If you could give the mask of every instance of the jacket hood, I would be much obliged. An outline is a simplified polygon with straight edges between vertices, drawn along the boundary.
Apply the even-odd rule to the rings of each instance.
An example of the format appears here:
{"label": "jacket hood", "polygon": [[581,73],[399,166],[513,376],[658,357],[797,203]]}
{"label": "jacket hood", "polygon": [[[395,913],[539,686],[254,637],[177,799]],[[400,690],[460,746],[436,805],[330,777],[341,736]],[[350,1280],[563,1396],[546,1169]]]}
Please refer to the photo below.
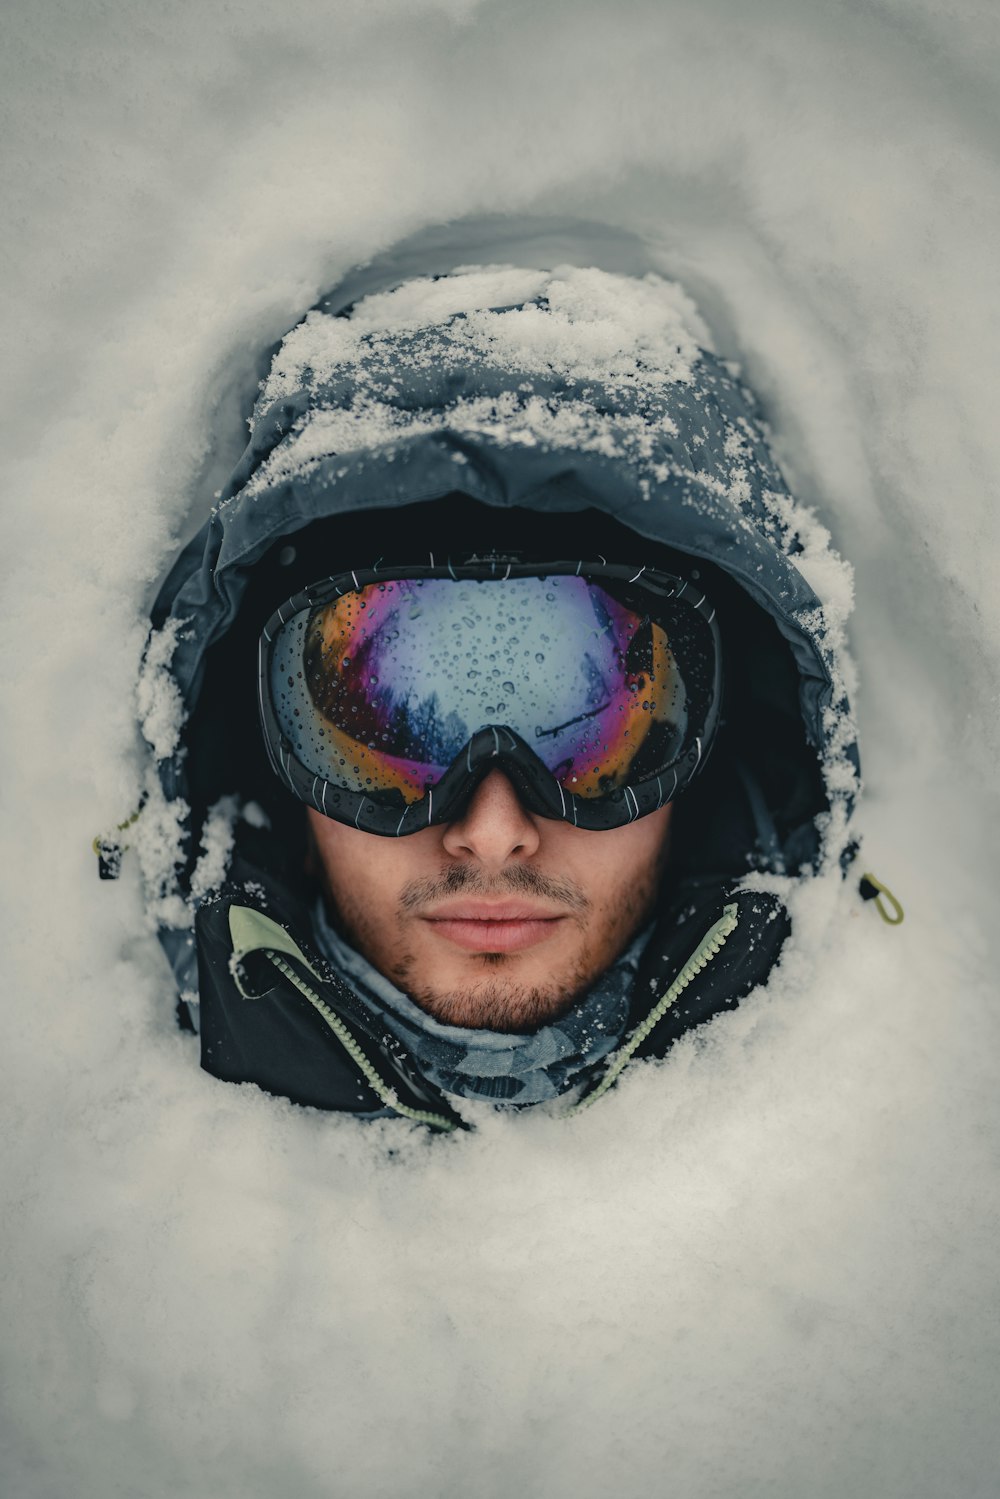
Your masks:
{"label": "jacket hood", "polygon": [[[772,869],[814,868],[842,857],[859,771],[848,701],[841,610],[819,596],[809,578],[845,595],[845,571],[812,514],[796,505],[775,462],[755,407],[734,366],[719,359],[694,306],[680,287],[655,275],[627,276],[592,268],[477,266],[436,277],[417,277],[341,309],[333,296],[310,312],[281,344],[258,393],[247,448],[207,521],[178,559],[157,599],[140,693],[142,724],[155,760],[144,862],[160,923],[179,930],[187,924],[186,906],[212,883],[226,834],[213,832],[227,791],[264,802],[277,786],[269,772],[257,774],[253,644],[266,616],[301,585],[407,546],[446,550],[463,516],[488,514],[513,528],[527,550],[558,535],[565,555],[585,555],[594,535],[632,549],[628,560],[677,563],[721,600],[723,640],[729,639],[733,759],[770,839]],[[248,769],[233,781],[233,763],[245,753]]]}

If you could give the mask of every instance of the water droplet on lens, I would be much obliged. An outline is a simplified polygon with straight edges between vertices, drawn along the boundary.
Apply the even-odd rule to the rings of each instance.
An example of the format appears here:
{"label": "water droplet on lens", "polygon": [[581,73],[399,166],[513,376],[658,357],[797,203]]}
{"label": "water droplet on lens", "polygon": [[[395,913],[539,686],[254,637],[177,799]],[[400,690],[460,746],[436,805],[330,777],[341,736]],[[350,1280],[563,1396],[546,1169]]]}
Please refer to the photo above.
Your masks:
{"label": "water droplet on lens", "polygon": [[504,690],[508,695],[513,695],[515,690],[513,683],[509,681],[503,683]]}
{"label": "water droplet on lens", "polygon": [[544,653],[536,652],[535,655],[535,661],[539,663],[544,662]]}

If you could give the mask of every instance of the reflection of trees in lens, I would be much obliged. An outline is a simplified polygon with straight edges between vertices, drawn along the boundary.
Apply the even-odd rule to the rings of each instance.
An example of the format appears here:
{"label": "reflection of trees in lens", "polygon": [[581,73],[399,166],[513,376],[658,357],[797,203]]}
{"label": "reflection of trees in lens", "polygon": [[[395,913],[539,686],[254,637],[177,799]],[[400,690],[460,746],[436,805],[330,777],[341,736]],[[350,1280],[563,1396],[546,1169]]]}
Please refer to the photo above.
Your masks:
{"label": "reflection of trees in lens", "polygon": [[[549,766],[562,786],[586,798],[600,797],[633,781],[654,775],[675,759],[682,749],[687,720],[686,691],[666,631],[647,614],[639,615],[617,600],[618,619],[610,608],[606,614],[613,631],[616,679],[610,688],[590,652],[583,653],[582,663],[591,709],[557,730],[535,730],[543,741],[551,734],[552,750],[562,754],[557,764]],[[575,740],[574,752],[568,755],[564,744],[571,733]],[[593,725],[580,732],[580,725],[590,717]],[[600,620],[602,612],[595,601],[595,615]]]}
{"label": "reflection of trees in lens", "polygon": [[303,654],[306,683],[316,709],[336,728],[378,752],[430,765],[445,766],[460,752],[469,734],[463,721],[453,710],[445,714],[435,690],[425,699],[399,695],[386,677],[391,667],[391,639],[398,619],[394,609],[368,634],[359,628],[351,629],[351,608],[342,601],[315,611],[309,622]]}
{"label": "reflection of trees in lens", "polygon": [[332,606],[314,612],[309,624],[303,654],[303,661],[307,686],[317,710],[335,726],[363,742],[378,741],[386,727],[386,707],[377,690],[371,691],[370,681],[378,675],[372,668],[372,657],[377,645],[377,635],[355,638],[350,657],[345,659],[343,631],[339,640],[331,640]]}
{"label": "reflection of trees in lens", "polygon": [[607,703],[612,695],[600,666],[588,650],[583,657],[583,672],[586,683],[586,704],[588,709],[597,710]]}
{"label": "reflection of trees in lens", "polygon": [[416,760],[430,765],[447,766],[462,749],[468,736],[465,726],[454,710],[443,716],[438,696],[435,690],[427,699],[395,704],[392,721],[393,730],[390,752],[403,758]]}

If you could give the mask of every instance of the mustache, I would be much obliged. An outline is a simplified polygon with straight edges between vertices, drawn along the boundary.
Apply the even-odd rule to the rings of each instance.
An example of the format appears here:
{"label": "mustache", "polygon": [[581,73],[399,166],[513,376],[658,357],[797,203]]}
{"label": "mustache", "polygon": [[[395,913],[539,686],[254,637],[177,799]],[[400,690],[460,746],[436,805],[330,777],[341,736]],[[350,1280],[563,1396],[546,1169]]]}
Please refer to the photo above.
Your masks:
{"label": "mustache", "polygon": [[579,886],[571,880],[552,877],[526,865],[513,865],[491,878],[473,866],[457,865],[446,869],[436,878],[415,880],[405,885],[400,894],[399,907],[402,912],[409,912],[440,899],[458,894],[491,897],[510,895],[532,895],[565,905],[578,916],[588,911],[591,903]]}

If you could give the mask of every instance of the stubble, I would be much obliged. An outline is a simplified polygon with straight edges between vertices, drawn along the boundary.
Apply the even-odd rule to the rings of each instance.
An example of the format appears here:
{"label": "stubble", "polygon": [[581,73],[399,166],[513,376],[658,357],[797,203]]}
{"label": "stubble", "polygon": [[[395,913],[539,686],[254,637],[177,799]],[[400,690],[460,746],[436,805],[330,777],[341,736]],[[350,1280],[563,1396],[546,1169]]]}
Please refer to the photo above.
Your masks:
{"label": "stubble", "polygon": [[396,909],[402,927],[420,910],[441,899],[459,894],[494,899],[518,894],[531,895],[565,907],[567,916],[581,932],[582,944],[575,960],[545,983],[528,984],[517,978],[517,954],[477,954],[472,960],[480,974],[458,988],[444,989],[420,974],[420,962],[413,951],[403,951],[385,968],[378,961],[380,942],[362,916],[352,921],[350,912],[341,912],[341,923],[353,944],[424,1011],[445,1025],[510,1034],[529,1034],[565,1015],[619,957],[652,909],[659,885],[660,867],[649,869],[615,901],[597,910],[576,882],[547,876],[527,865],[515,865],[491,879],[470,865],[451,865],[434,878],[417,880],[403,887]]}

